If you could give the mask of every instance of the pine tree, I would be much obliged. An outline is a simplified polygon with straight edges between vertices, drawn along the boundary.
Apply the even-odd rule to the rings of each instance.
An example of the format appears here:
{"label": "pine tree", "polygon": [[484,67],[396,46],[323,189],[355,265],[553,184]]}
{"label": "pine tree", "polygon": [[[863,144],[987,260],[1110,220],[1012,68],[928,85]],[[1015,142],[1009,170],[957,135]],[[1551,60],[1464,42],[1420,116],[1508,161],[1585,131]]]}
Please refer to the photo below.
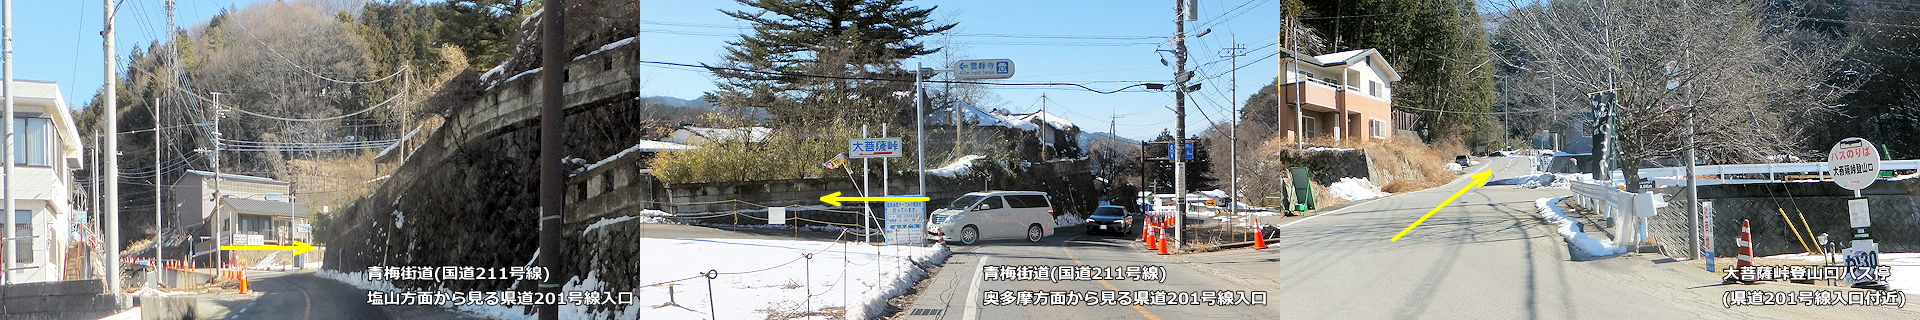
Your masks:
{"label": "pine tree", "polygon": [[909,116],[911,100],[893,93],[911,90],[911,73],[900,69],[899,62],[905,59],[938,52],[941,48],[931,48],[915,40],[946,31],[957,25],[936,23],[930,17],[936,7],[920,8],[903,5],[905,0],[845,0],[823,1],[789,0],[735,0],[756,10],[722,10],[727,15],[753,24],[755,32],[728,43],[722,66],[739,70],[713,69],[719,79],[715,102],[724,106],[765,108],[776,125],[797,125],[845,122],[874,124]]}

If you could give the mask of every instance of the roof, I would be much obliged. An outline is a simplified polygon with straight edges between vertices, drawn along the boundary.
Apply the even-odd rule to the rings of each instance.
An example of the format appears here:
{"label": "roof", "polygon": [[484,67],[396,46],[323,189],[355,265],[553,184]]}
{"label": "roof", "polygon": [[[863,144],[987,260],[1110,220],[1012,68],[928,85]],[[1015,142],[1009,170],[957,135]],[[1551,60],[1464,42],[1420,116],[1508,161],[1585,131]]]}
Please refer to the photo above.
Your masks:
{"label": "roof", "polygon": [[293,210],[294,215],[302,217],[311,217],[310,209],[304,205],[296,203],[239,198],[227,198],[222,200],[224,203],[223,207],[232,207],[237,213],[246,214],[275,215],[287,215],[290,209]]}
{"label": "roof", "polygon": [[680,129],[688,132],[692,134],[712,140],[735,141],[763,142],[772,129],[765,127],[714,128],[687,126]]}
{"label": "roof", "polygon": [[[288,182],[263,177],[240,175],[222,173],[221,177],[225,179],[263,183],[280,184],[288,184]],[[205,177],[211,177],[215,174],[211,172],[195,170],[187,170],[187,173]]]}
{"label": "roof", "polygon": [[1321,67],[1332,67],[1355,64],[1365,61],[1377,66],[1384,74],[1389,81],[1400,81],[1401,78],[1396,69],[1387,62],[1383,55],[1374,49],[1361,49],[1314,56],[1306,56],[1295,51],[1290,53],[1296,61],[1312,64]]}

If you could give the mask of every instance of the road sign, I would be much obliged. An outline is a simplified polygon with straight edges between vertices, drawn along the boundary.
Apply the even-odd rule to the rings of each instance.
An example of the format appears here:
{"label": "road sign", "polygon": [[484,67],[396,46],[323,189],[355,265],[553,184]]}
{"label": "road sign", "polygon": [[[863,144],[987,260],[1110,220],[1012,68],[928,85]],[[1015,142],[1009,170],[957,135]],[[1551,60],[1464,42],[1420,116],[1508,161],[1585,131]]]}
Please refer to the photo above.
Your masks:
{"label": "road sign", "polygon": [[1863,197],[1858,199],[1849,199],[1847,202],[1847,207],[1849,214],[1849,220],[1851,228],[1865,228],[1870,227],[1871,223],[1868,207],[1868,200]]}
{"label": "road sign", "polygon": [[[1186,160],[1190,160],[1194,159],[1194,146],[1192,142],[1186,142],[1182,144],[1182,146],[1184,153],[1184,157]],[[1174,143],[1167,143],[1167,159],[1173,159],[1176,152]]]}
{"label": "road sign", "polygon": [[925,240],[924,229],[925,214],[923,201],[899,201],[897,202],[886,202],[885,209],[885,236],[887,245],[896,245],[917,244]]}
{"label": "road sign", "polygon": [[1880,156],[1878,151],[1871,142],[1861,138],[1848,138],[1840,141],[1831,149],[1828,159],[1828,164],[1833,175],[1834,182],[1845,189],[1858,191],[1870,186],[1878,177],[1880,162]]}
{"label": "road sign", "polygon": [[1850,247],[1843,250],[1844,263],[1845,267],[1844,277],[1846,282],[1851,285],[1873,282],[1879,279],[1870,275],[1879,265],[1877,261],[1877,244],[1869,240],[1853,240]]}
{"label": "road sign", "polygon": [[784,225],[786,221],[786,207],[768,207],[768,225]]}
{"label": "road sign", "polygon": [[1012,77],[1015,71],[1014,63],[1009,59],[982,59],[978,60],[961,60],[954,63],[951,67],[954,77],[961,80],[996,79],[1004,79]]}
{"label": "road sign", "polygon": [[903,153],[901,152],[902,146],[901,139],[897,138],[857,138],[849,140],[848,152],[849,158],[883,158],[900,157]]}

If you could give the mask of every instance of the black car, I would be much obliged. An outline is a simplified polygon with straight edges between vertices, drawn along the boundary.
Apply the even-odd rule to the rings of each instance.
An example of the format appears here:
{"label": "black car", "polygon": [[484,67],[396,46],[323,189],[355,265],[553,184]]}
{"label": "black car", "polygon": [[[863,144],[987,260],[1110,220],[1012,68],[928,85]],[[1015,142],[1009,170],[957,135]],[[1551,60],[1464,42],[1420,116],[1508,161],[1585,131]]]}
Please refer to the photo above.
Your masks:
{"label": "black car", "polygon": [[1123,206],[1099,206],[1086,220],[1086,234],[1105,233],[1124,235],[1129,234],[1131,230],[1132,217]]}

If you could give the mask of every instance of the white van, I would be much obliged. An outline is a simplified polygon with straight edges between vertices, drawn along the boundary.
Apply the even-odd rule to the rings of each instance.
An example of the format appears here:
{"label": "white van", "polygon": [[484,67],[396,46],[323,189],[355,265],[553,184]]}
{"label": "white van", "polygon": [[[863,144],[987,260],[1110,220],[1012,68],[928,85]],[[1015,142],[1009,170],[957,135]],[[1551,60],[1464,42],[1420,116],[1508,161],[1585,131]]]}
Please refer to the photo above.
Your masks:
{"label": "white van", "polygon": [[965,194],[945,208],[934,211],[929,221],[928,239],[942,239],[967,244],[973,244],[980,240],[993,239],[1025,239],[1033,243],[1054,233],[1054,217],[1048,196],[1044,192],[1032,191],[986,191]]}

